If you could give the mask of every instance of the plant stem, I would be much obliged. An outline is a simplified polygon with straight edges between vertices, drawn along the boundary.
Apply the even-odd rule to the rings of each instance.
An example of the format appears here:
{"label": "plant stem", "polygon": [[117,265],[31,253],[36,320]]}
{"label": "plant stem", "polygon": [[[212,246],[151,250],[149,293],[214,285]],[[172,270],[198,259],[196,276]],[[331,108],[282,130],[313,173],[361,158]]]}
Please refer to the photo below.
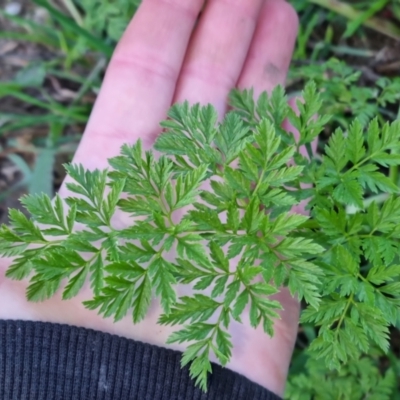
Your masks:
{"label": "plant stem", "polygon": [[306,143],[305,145],[310,161],[313,159],[313,153],[312,149],[311,144],[310,142]]}
{"label": "plant stem", "polygon": [[370,50],[360,49],[344,46],[345,45],[338,46],[332,45],[321,41],[316,43],[315,42],[314,48],[317,49],[323,49],[325,48],[339,55],[350,55],[359,57],[363,57],[370,58],[376,56],[377,52],[375,51]]}
{"label": "plant stem", "polygon": [[353,298],[354,296],[352,293],[351,296],[349,298],[345,308],[339,320],[338,324],[336,328],[336,335],[334,336],[338,337],[337,336],[342,324],[343,324],[344,318],[345,318],[351,303],[353,302]]}
{"label": "plant stem", "polygon": [[83,24],[83,19],[75,5],[72,0],[63,0],[63,2],[68,11],[71,15],[72,17],[79,26],[82,26]]}
{"label": "plant stem", "polygon": [[299,226],[298,229],[320,229],[320,225],[316,220],[310,219],[306,221]]}
{"label": "plant stem", "polygon": [[[399,167],[396,165],[391,165],[389,171],[389,177],[396,186],[398,185],[399,172],[398,169]],[[391,153],[392,154],[396,154],[397,152],[396,150],[392,150]]]}

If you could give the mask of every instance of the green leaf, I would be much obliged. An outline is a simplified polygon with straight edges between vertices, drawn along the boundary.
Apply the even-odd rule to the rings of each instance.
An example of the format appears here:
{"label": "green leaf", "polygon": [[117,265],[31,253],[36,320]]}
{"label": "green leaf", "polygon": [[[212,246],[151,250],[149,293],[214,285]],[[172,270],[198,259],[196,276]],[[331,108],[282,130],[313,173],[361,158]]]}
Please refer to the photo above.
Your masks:
{"label": "green leaf", "polygon": [[22,280],[26,278],[31,274],[33,267],[33,265],[29,257],[19,257],[15,259],[14,259],[12,263],[8,268],[6,272],[6,277],[15,280]]}
{"label": "green leaf", "polygon": [[300,254],[308,254],[315,255],[320,253],[324,251],[323,247],[313,241],[313,240],[300,237],[287,237],[281,241],[275,248],[283,255],[290,257],[289,256]]}
{"label": "green leaf", "polygon": [[11,209],[9,212],[10,222],[11,220],[11,226],[13,230],[23,241],[30,242],[37,242],[44,243],[45,240],[39,228],[21,212],[15,209]]}
{"label": "green leaf", "polygon": [[337,172],[341,171],[349,161],[348,154],[346,148],[346,141],[342,129],[338,128],[330,137],[328,143],[325,148],[325,152],[328,157],[335,168]]}
{"label": "green leaf", "polygon": [[207,165],[203,165],[198,168],[192,170],[186,173],[185,176],[179,176],[177,180],[175,189],[176,191],[176,202],[174,206],[175,210],[195,202],[196,198],[199,194],[199,187],[202,181],[205,179],[207,170]]}
{"label": "green leaf", "polygon": [[359,179],[361,184],[364,188],[367,187],[374,193],[378,193],[379,191],[387,193],[398,193],[399,189],[397,185],[393,183],[393,181],[382,173],[375,171],[369,171],[364,168],[360,168],[360,177]]}
{"label": "green leaf", "polygon": [[241,293],[237,298],[233,308],[232,311],[232,317],[236,320],[240,322],[241,322],[240,316],[243,312],[245,308],[249,301],[249,293],[247,289],[244,289]]}
{"label": "green leaf", "polygon": [[181,361],[181,366],[183,367],[190,363],[193,359],[194,360],[201,350],[205,351],[207,348],[208,341],[207,340],[203,340],[196,343],[194,343],[188,346],[184,352]]}
{"label": "green leaf", "polygon": [[209,244],[211,252],[210,253],[212,259],[215,263],[216,267],[222,270],[222,271],[229,272],[229,260],[226,258],[224,253],[222,249],[213,241],[212,240]]}
{"label": "green leaf", "polygon": [[176,284],[176,280],[173,274],[175,269],[172,264],[161,258],[155,257],[148,267],[149,274],[151,279],[151,283],[155,291],[156,295],[160,296],[161,303],[164,313],[169,314],[171,307],[175,304],[176,300],[176,294],[173,285]]}
{"label": "green leaf", "polygon": [[228,280],[229,276],[228,274],[220,276],[218,279],[216,279],[215,285],[211,293],[211,297],[215,298],[216,297],[222,295],[225,290],[226,284]]}
{"label": "green leaf", "polygon": [[200,211],[196,210],[192,210],[188,213],[191,220],[197,224],[199,229],[202,230],[225,231],[225,230],[219,218],[218,213],[208,208]]}
{"label": "green leaf", "polygon": [[243,152],[239,154],[240,165],[240,169],[242,170],[244,175],[248,180],[253,181],[257,181],[259,177],[258,165],[255,163],[253,159]]}
{"label": "green leaf", "polygon": [[386,322],[380,312],[377,312],[377,310],[365,304],[361,303],[357,303],[356,306],[362,318],[360,318],[360,323],[365,332],[370,339],[381,349],[385,352],[387,352],[389,345],[389,330]]}
{"label": "green leaf", "polygon": [[346,142],[346,154],[348,159],[354,164],[358,163],[362,159],[366,153],[364,144],[363,126],[357,118],[351,125],[349,130],[348,135]]}
{"label": "green leaf", "polygon": [[232,243],[229,248],[228,251],[227,255],[228,259],[231,259],[237,256],[242,252],[244,245],[244,243],[240,241],[232,240]]}
{"label": "green leaf", "polygon": [[232,201],[234,197],[233,193],[236,191],[238,193],[242,196],[249,196],[250,192],[250,181],[247,179],[242,171],[231,168],[228,166],[226,166],[224,172],[226,183],[229,186],[227,187],[223,184],[212,181],[211,185],[215,192],[215,193],[219,195],[228,201]]}
{"label": "green leaf", "polygon": [[226,292],[225,295],[224,303],[225,307],[228,307],[234,300],[240,288],[240,282],[239,280],[235,280],[229,284]]}
{"label": "green leaf", "polygon": [[138,323],[144,319],[148,311],[150,305],[151,299],[151,283],[149,278],[147,274],[145,274],[140,284],[135,290],[135,296],[133,304],[133,309],[132,313],[133,323]]}
{"label": "green leaf", "polygon": [[71,234],[73,230],[75,222],[77,208],[75,204],[73,204],[70,208],[67,215],[66,220],[68,231],[69,234]]}
{"label": "green leaf", "polygon": [[[378,80],[376,88],[356,86],[360,73],[339,62],[328,62],[323,65],[300,68],[298,75],[307,82],[296,112],[290,108],[283,87],[278,87],[270,95],[265,92],[255,99],[253,90],[234,90],[231,95],[231,110],[220,123],[214,106],[185,103],[172,105],[155,146],[162,154],[144,150],[142,141],[122,146],[119,155],[109,160],[110,170],[87,170],[81,165],[67,165],[67,188],[73,195],[63,200],[58,194],[53,201],[44,194],[25,196],[21,201],[30,217],[16,210],[10,210],[10,225],[0,227],[0,255],[15,258],[5,273],[8,278],[19,280],[30,278],[27,300],[41,301],[52,297],[65,281],[62,298],[69,299],[77,295],[89,279],[93,297],[83,303],[85,307],[117,322],[131,313],[134,325],[146,318],[153,295],[159,298],[163,312],[157,323],[175,328],[167,342],[188,344],[182,358],[182,366],[190,364],[190,376],[206,391],[211,357],[224,366],[228,364],[232,355],[231,321],[245,322],[272,337],[281,306],[280,288],[287,288],[292,296],[306,304],[302,317],[303,329],[308,348],[306,358],[302,351],[294,357],[289,388],[296,381],[300,390],[290,392],[292,398],[323,398],[328,393],[339,399],[366,398],[388,400],[392,394],[379,373],[375,358],[388,351],[391,325],[399,327],[400,287],[399,274],[400,200],[395,179],[400,160],[399,122],[380,124],[382,118],[374,112],[398,101],[400,86],[385,79]],[[45,106],[21,92],[23,86],[0,86],[0,96],[8,93],[33,105]],[[323,129],[330,136],[323,155],[314,157],[311,142]],[[104,32],[115,29],[117,16],[113,6],[106,12],[113,17]],[[342,126],[331,135],[327,112],[333,111],[334,125]],[[13,18],[21,26],[40,31],[41,27]],[[285,128],[287,119],[299,133],[298,138]],[[83,15],[91,15],[93,6],[83,4]],[[349,125],[349,115],[358,117]],[[96,10],[99,15],[109,6]]]}
{"label": "green leaf", "polygon": [[290,167],[283,167],[279,169],[269,172],[264,179],[265,183],[271,186],[280,186],[285,183],[291,182],[299,177],[304,168],[303,166],[292,166]]}
{"label": "green leaf", "polygon": [[[299,145],[307,144],[312,142],[316,136],[318,136],[324,127],[330,120],[330,115],[318,115],[322,104],[319,93],[317,91],[316,85],[314,81],[310,80],[308,81],[302,93],[302,100],[298,99],[296,103],[299,112],[297,115],[292,108],[287,108],[288,117],[291,124],[299,131],[300,135]],[[307,148],[311,159],[311,147]]]}
{"label": "green leaf", "polygon": [[168,337],[167,342],[168,344],[177,343],[181,343],[189,341],[195,340],[199,341],[205,339],[214,330],[215,326],[214,324],[209,324],[202,322],[197,322],[190,325],[186,325],[181,329],[173,333]]}
{"label": "green leaf", "polygon": [[240,223],[240,216],[239,211],[236,205],[230,204],[228,209],[227,216],[227,225],[230,230],[231,228],[233,232],[236,233]]}
{"label": "green leaf", "polygon": [[229,97],[229,101],[230,105],[234,108],[237,113],[248,122],[253,122],[255,119],[255,111],[256,109],[254,99],[254,92],[252,88],[250,89],[246,89],[242,90],[234,89],[230,92]]}
{"label": "green leaf", "polygon": [[171,160],[164,156],[161,156],[154,165],[154,169],[150,169],[150,176],[152,180],[155,184],[158,190],[158,192],[162,192],[165,188],[166,184],[171,180],[172,171],[174,166]]}
{"label": "green leaf", "polygon": [[255,142],[259,147],[261,153],[267,161],[273,156],[278,149],[281,139],[276,134],[275,128],[271,121],[267,119],[263,119],[258,126],[255,137]]}
{"label": "green leaf", "polygon": [[26,294],[29,301],[35,302],[39,302],[44,301],[52,297],[56,292],[60,286],[61,282],[61,279],[57,277],[50,279],[45,279],[40,275],[35,275],[31,280],[31,282],[27,289]]}
{"label": "green leaf", "polygon": [[177,261],[178,262],[177,269],[175,275],[178,281],[182,283],[187,284],[191,283],[196,280],[201,278],[203,280],[211,277],[210,283],[211,285],[212,280],[217,276],[216,273],[208,268],[205,270],[201,267],[196,266],[192,263],[186,260],[178,258]]}
{"label": "green leaf", "polygon": [[86,262],[80,255],[78,252],[60,247],[54,247],[46,251],[40,256],[33,259],[35,269],[42,279],[47,279],[51,280],[57,278],[61,279],[69,276],[77,270],[85,266]]}
{"label": "green leaf", "polygon": [[182,237],[177,237],[177,252],[179,257],[188,259],[197,262],[198,264],[206,267],[211,265],[209,258],[203,246],[198,241],[202,237],[198,237],[192,234],[187,235]]}
{"label": "green leaf", "polygon": [[228,112],[225,117],[216,134],[214,141],[217,147],[224,157],[225,164],[228,165],[232,162],[245,147],[247,143],[251,140],[250,133],[248,128],[237,114],[233,112]]}
{"label": "green leaf", "polygon": [[282,85],[278,85],[273,89],[271,94],[268,99],[268,93],[266,92],[261,93],[259,98],[257,102],[257,113],[262,117],[268,110],[268,116],[271,117],[276,127],[280,127],[287,116],[288,111],[289,107],[288,104],[288,100]]}
{"label": "green leaf", "polygon": [[194,294],[193,297],[184,296],[179,299],[179,302],[172,307],[169,314],[164,314],[160,316],[159,323],[163,325],[169,324],[173,325],[186,323],[203,322],[208,320],[217,310],[220,305],[221,304],[209,297],[202,294]]}
{"label": "green leaf", "polygon": [[143,262],[148,262],[153,257],[156,252],[151,246],[144,241],[142,241],[143,245],[144,246],[140,247],[132,243],[125,243],[125,245],[120,247],[121,254],[120,255],[121,260],[130,261]]}
{"label": "green leaf", "polygon": [[195,384],[198,385],[205,393],[207,390],[207,382],[208,374],[212,372],[212,367],[208,357],[208,352],[204,352],[193,361],[190,366],[190,375],[193,380],[195,377]]}
{"label": "green leaf", "polygon": [[29,243],[26,243],[18,236],[8,227],[3,224],[0,228],[0,254],[6,257],[11,257],[21,255],[28,247]]}
{"label": "green leaf", "polygon": [[302,224],[310,218],[304,215],[299,214],[287,213],[283,213],[277,217],[273,222],[271,226],[271,232],[275,235],[280,235],[285,236],[291,231],[297,228]]}
{"label": "green leaf", "polygon": [[63,292],[63,297],[62,295],[63,300],[67,300],[72,298],[76,296],[82,288],[86,280],[89,271],[89,267],[84,267],[83,269],[72,278],[70,279]]}
{"label": "green leaf", "polygon": [[63,240],[63,246],[67,248],[68,249],[74,250],[80,252],[87,252],[91,253],[99,251],[98,250],[98,249],[90,243],[90,241],[86,239],[85,235],[79,232],[80,233],[73,233],[68,236],[64,242]]}
{"label": "green leaf", "polygon": [[170,119],[161,123],[162,127],[166,128],[165,133],[158,138],[155,145],[156,150],[159,150],[168,154],[180,154],[184,155],[196,151],[199,153],[210,144],[216,133],[215,126],[217,119],[217,114],[215,108],[210,105],[202,106],[198,104],[192,106],[186,101],[182,104],[174,104],[168,112],[168,116]]}
{"label": "green leaf", "polygon": [[162,229],[158,227],[154,226],[150,223],[139,221],[134,225],[118,232],[119,237],[127,239],[136,240],[136,239],[143,240],[151,241],[155,245],[161,242],[166,234],[166,230]]}
{"label": "green leaf", "polygon": [[334,190],[332,194],[335,200],[344,204],[349,205],[354,205],[362,209],[363,207],[362,196],[363,198],[363,192],[361,184],[355,179],[345,178]]}
{"label": "green leaf", "polygon": [[386,282],[390,282],[394,280],[400,276],[400,265],[395,265],[387,266],[380,264],[381,265],[376,265],[371,268],[368,273],[367,278],[370,282],[376,285],[381,285]]}
{"label": "green leaf", "polygon": [[61,225],[64,225],[64,205],[63,201],[58,193],[57,194],[54,203],[54,210],[57,217],[57,220],[60,221]]}
{"label": "green leaf", "polygon": [[246,208],[246,210],[243,219],[243,225],[246,230],[247,234],[250,235],[256,232],[260,227],[260,225],[264,218],[264,213],[260,211],[260,203],[258,198],[254,197],[249,203]]}
{"label": "green leaf", "polygon": [[95,296],[99,296],[102,288],[103,288],[104,284],[104,266],[102,256],[103,255],[99,254],[98,255],[90,266],[90,275],[91,289],[92,289]]}
{"label": "green leaf", "polygon": [[289,288],[292,295],[297,294],[300,300],[304,298],[306,302],[317,310],[320,302],[320,289],[322,272],[320,268],[309,262],[300,260],[290,261],[289,278]]}
{"label": "green leaf", "polygon": [[112,217],[115,212],[119,199],[124,188],[125,187],[126,179],[119,179],[111,183],[111,190],[110,192],[105,199],[103,208],[106,219],[110,224],[110,222]]}
{"label": "green leaf", "polygon": [[63,201],[57,193],[53,205],[50,198],[48,195],[41,193],[43,194],[38,194],[25,196],[21,198],[21,202],[31,215],[33,219],[42,224],[53,225],[59,228],[66,234],[64,210]]}
{"label": "green leaf", "polygon": [[209,275],[204,276],[194,285],[194,289],[199,290],[204,290],[210,287],[215,279],[216,279],[216,275],[209,274]]}
{"label": "green leaf", "polygon": [[315,210],[316,218],[320,226],[324,230],[324,234],[335,237],[342,238],[346,233],[346,225],[347,223],[346,218],[346,214],[343,208],[339,208],[337,212],[335,210],[331,210],[323,208],[316,207]]}
{"label": "green leaf", "polygon": [[216,340],[215,338],[217,349],[213,349],[216,355],[222,366],[224,366],[228,363],[230,359],[232,354],[232,350],[233,346],[231,340],[231,335],[227,332],[218,327],[216,334]]}

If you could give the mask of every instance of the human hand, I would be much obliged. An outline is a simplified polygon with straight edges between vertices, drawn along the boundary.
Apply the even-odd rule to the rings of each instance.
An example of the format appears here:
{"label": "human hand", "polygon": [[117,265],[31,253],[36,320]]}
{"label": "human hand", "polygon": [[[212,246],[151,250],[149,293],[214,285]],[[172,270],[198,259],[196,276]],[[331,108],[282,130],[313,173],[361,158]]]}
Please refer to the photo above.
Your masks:
{"label": "human hand", "polygon": [[[245,88],[254,87],[255,95],[284,83],[297,31],[297,16],[289,4],[282,0],[214,0],[207,3],[196,26],[196,19],[203,5],[203,0],[144,0],[117,48],[110,64],[101,90],[74,161],[89,169],[106,167],[108,158],[118,154],[121,144],[135,142],[141,137],[145,149],[149,149],[160,131],[159,122],[166,117],[166,113],[172,103],[188,100],[192,103],[212,103],[222,118],[227,108],[227,95],[233,87]],[[0,309],[0,319],[37,320],[75,325],[104,331],[163,346],[172,328],[157,325],[160,309],[156,304],[141,324],[133,325],[130,316],[115,324],[84,308],[81,301],[91,298],[91,290],[87,288],[71,301],[61,301],[61,294],[44,303],[27,303],[25,296],[26,283],[0,279],[0,303],[10,305]],[[282,394],[297,331],[299,305],[285,289],[276,296],[284,308],[282,319],[276,322],[274,338],[267,337],[261,328],[254,330],[246,320],[243,325],[234,322],[231,331],[234,347],[229,367],[278,394]],[[1,271],[5,271],[8,265],[6,261],[0,260]],[[65,197],[67,192],[64,186],[59,193]],[[183,346],[175,345],[175,349],[184,350]]]}

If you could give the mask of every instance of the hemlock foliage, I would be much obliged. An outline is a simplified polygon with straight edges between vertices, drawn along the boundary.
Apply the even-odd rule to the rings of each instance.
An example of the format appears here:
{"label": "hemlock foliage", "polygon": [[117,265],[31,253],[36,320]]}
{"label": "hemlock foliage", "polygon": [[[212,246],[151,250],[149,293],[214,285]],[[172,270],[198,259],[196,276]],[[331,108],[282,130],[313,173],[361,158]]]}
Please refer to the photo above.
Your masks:
{"label": "hemlock foliage", "polygon": [[[330,119],[326,114],[316,117],[322,104],[313,82],[306,85],[298,116],[289,108],[284,91],[279,86],[269,97],[265,92],[254,102],[252,90],[233,91],[230,98],[232,109],[219,124],[213,106],[175,104],[169,111],[169,119],[161,123],[164,130],[153,146],[162,156],[143,150],[141,141],[122,147],[120,155],[109,160],[110,170],[89,171],[78,165],[67,165],[69,197],[52,201],[45,195],[30,195],[21,199],[31,218],[16,210],[10,210],[11,225],[0,227],[0,255],[15,257],[6,275],[13,280],[30,279],[26,297],[31,301],[44,301],[61,289],[65,300],[76,296],[89,280],[94,299],[84,302],[85,306],[117,321],[129,314],[134,324],[145,318],[152,298],[157,296],[163,309],[159,324],[177,326],[168,343],[188,343],[181,366],[189,364],[191,375],[203,390],[207,390],[207,375],[212,370],[209,358],[212,353],[223,366],[230,361],[232,346],[229,326],[232,321],[249,321],[253,328],[261,325],[267,335],[273,335],[273,324],[282,305],[270,298],[282,284],[305,303],[300,321],[315,328],[317,333],[308,350],[308,374],[298,375],[289,382],[288,393],[294,393],[296,387],[309,387],[310,395],[325,399],[310,383],[330,374],[344,379],[359,374],[364,381],[350,389],[364,396],[388,385],[390,370],[372,389],[363,384],[376,368],[367,355],[378,350],[386,353],[389,346],[389,326],[400,324],[400,264],[398,253],[400,234],[400,202],[398,184],[388,177],[387,171],[400,165],[400,122],[382,124],[375,118],[366,127],[356,119],[347,130],[337,129],[328,141],[322,156],[315,156],[311,144]],[[281,125],[286,118],[301,133],[297,139]],[[194,287],[191,295],[177,296],[177,284]],[[305,204],[309,217],[290,210],[300,203]],[[117,228],[113,218],[117,214],[128,221],[125,226]]]}
{"label": "hemlock foliage", "polygon": [[286,393],[286,398],[292,400],[306,400],[311,399],[326,400],[349,399],[388,400],[392,399],[391,395],[397,383],[396,372],[391,367],[382,375],[372,359],[367,357],[352,360],[342,366],[340,370],[330,370],[326,368],[318,361],[310,358],[306,364],[306,370],[293,376],[288,383]]}

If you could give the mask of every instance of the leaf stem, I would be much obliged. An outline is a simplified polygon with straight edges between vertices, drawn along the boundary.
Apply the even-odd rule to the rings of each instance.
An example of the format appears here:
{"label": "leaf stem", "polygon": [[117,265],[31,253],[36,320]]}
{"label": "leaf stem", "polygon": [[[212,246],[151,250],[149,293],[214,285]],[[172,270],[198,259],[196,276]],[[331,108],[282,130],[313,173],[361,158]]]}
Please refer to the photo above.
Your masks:
{"label": "leaf stem", "polygon": [[308,155],[310,160],[312,160],[314,156],[313,153],[312,146],[311,148],[311,144],[312,143],[308,142],[306,143],[305,144],[305,145],[307,152]]}
{"label": "leaf stem", "polygon": [[371,159],[382,151],[386,151],[387,149],[386,147],[382,147],[382,148],[375,152],[367,156],[362,160],[355,164],[348,170],[342,175],[344,176],[349,174],[355,169],[359,169],[360,166],[371,160]]}
{"label": "leaf stem", "polygon": [[63,2],[65,6],[75,21],[79,26],[83,26],[83,19],[78,10],[75,6],[72,0],[63,0]]}
{"label": "leaf stem", "polygon": [[[389,169],[389,177],[397,187],[399,175],[399,166],[397,165],[391,165]],[[391,151],[391,154],[396,154],[398,153],[395,149]]]}
{"label": "leaf stem", "polygon": [[335,337],[337,338],[340,329],[343,323],[347,313],[350,306],[353,302],[354,294],[351,294],[349,298],[348,299],[346,306],[339,320],[338,324],[336,328]]}

